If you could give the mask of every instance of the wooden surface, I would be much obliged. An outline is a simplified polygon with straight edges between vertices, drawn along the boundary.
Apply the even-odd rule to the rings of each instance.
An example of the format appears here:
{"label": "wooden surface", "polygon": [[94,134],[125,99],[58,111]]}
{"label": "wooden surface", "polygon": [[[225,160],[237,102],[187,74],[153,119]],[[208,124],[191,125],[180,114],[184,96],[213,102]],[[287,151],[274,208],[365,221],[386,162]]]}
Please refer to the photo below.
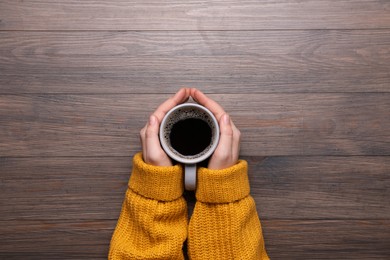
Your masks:
{"label": "wooden surface", "polygon": [[69,32],[59,31],[0,31],[0,48],[2,55],[0,66],[2,74],[8,76],[0,78],[1,88],[0,93],[9,94],[32,93],[115,93],[119,94],[152,93],[173,93],[182,85],[202,88],[209,93],[274,93],[385,92],[390,92],[389,84],[390,34],[388,30],[257,30],[253,31],[111,31],[75,31]]}
{"label": "wooden surface", "polygon": [[[131,157],[140,150],[138,133],[153,110],[182,86],[198,87],[224,106],[242,132],[242,158],[249,162],[251,189],[262,223],[267,248],[271,259],[390,259],[390,5],[387,0],[237,1],[25,1],[0,1],[0,259],[106,259],[109,242],[119,214],[132,164]],[[191,194],[187,194],[191,206],[194,202]]]}

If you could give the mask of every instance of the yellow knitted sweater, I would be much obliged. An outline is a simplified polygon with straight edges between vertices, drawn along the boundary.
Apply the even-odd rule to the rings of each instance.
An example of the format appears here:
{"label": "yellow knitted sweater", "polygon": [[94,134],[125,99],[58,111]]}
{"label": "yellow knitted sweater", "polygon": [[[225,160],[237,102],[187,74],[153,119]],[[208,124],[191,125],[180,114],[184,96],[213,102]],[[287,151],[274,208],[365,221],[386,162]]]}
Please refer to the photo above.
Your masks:
{"label": "yellow knitted sweater", "polygon": [[109,255],[109,260],[126,259],[184,259],[183,244],[187,240],[189,258],[196,260],[201,259],[214,260],[269,259],[266,253],[260,223],[253,198],[249,194],[249,183],[247,175],[247,163],[242,160],[232,167],[222,170],[212,170],[205,168],[198,168],[198,174],[196,195],[197,201],[190,222],[187,221],[187,209],[186,202],[183,196],[183,169],[181,165],[177,165],[169,167],[159,167],[146,164],[142,158],[142,154],[138,152],[133,161],[133,169],[119,219],[111,240]]}

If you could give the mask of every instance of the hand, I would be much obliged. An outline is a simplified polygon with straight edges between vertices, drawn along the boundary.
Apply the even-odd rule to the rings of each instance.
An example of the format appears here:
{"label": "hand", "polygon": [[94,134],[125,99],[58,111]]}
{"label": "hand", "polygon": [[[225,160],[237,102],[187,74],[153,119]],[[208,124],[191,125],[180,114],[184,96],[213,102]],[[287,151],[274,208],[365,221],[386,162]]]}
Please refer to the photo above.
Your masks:
{"label": "hand", "polygon": [[163,118],[168,111],[174,107],[178,105],[187,101],[189,97],[190,93],[190,89],[186,88],[182,88],[172,97],[167,100],[159,106],[155,112],[151,115],[148,122],[145,126],[140,132],[140,135],[144,162],[156,166],[172,166],[172,162],[171,160],[161,147],[159,139],[159,127]]}
{"label": "hand", "polygon": [[239,156],[240,146],[240,142],[241,134],[232,121],[229,116],[218,103],[208,97],[200,91],[196,89],[190,89],[190,94],[195,101],[209,109],[214,115],[219,122],[220,130],[220,138],[219,143],[216,149],[210,159],[208,165],[208,169],[222,169],[230,167],[237,163]]}

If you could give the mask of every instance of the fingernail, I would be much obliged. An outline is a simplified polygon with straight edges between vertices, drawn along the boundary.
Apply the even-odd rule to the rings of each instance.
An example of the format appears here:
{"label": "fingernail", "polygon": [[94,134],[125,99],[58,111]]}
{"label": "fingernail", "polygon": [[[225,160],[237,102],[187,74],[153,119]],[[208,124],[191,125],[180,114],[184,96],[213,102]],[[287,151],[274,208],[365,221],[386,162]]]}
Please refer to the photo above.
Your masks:
{"label": "fingernail", "polygon": [[156,118],[154,116],[150,116],[149,123],[151,126],[155,125],[156,121]]}
{"label": "fingernail", "polygon": [[223,117],[224,124],[229,124],[230,123],[230,119],[228,114],[225,114]]}

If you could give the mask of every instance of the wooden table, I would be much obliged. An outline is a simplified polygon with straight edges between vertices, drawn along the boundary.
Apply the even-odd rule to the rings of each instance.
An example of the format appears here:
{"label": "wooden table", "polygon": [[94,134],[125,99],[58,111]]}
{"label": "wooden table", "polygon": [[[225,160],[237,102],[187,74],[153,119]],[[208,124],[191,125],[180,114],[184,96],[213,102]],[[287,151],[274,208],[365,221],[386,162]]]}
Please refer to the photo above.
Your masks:
{"label": "wooden table", "polygon": [[268,253],[272,259],[390,259],[390,4],[385,0],[223,1],[100,1],[32,1],[0,1],[0,259],[106,259],[111,236],[118,217],[132,166],[132,156],[140,150],[139,133],[150,113],[164,100],[183,86],[198,87],[224,106],[242,132],[242,158],[249,162],[251,187],[262,223]]}

